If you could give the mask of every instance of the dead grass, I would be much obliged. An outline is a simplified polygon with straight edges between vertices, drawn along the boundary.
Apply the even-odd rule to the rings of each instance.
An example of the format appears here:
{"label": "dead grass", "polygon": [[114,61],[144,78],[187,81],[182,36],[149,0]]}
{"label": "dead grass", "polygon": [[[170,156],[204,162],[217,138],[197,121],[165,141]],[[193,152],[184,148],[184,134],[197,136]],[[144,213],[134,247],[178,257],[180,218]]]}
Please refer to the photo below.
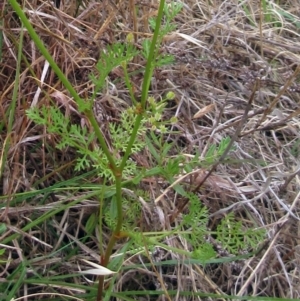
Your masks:
{"label": "dead grass", "polygon": [[[173,89],[177,99],[166,111],[166,116],[177,116],[179,121],[176,128],[181,134],[169,139],[177,139],[181,153],[192,157],[197,149],[204,158],[209,143],[218,143],[225,137],[234,135],[252,95],[254,100],[236,142],[232,161],[219,165],[199,193],[199,198],[210,210],[210,228],[215,229],[223,215],[233,210],[238,220],[242,220],[246,228],[255,225],[267,229],[268,239],[262,253],[237,263],[211,264],[204,268],[196,265],[182,265],[156,268],[143,266],[139,268],[126,270],[116,279],[116,290],[169,290],[201,292],[242,296],[246,295],[288,298],[300,298],[299,281],[299,170],[300,78],[299,74],[300,52],[299,38],[300,32],[299,6],[297,1],[278,1],[270,7],[270,21],[266,21],[258,1],[208,1],[184,0],[184,9],[176,19],[177,30],[165,38],[162,51],[174,55],[177,61],[174,65],[155,71],[151,92],[156,98]],[[94,197],[86,198],[81,190],[47,191],[47,187],[60,183],[64,187],[69,187],[67,180],[78,176],[77,184],[83,186],[84,178],[73,172],[75,153],[70,148],[61,153],[55,147],[57,137],[47,135],[45,129],[33,125],[24,114],[28,107],[55,103],[76,122],[85,122],[52,70],[48,67],[25,32],[19,94],[7,159],[1,183],[1,220],[7,224],[8,232],[1,237],[0,242],[13,233],[20,233],[20,237],[6,248],[6,255],[12,260],[1,268],[1,278],[8,278],[25,259],[31,262],[32,270],[27,270],[27,278],[34,273],[51,276],[77,272],[80,258],[98,259],[97,236],[85,238],[87,218],[98,207]],[[126,1],[115,2],[107,0],[102,2],[83,1],[77,12],[76,1],[63,2],[60,10],[54,8],[49,1],[25,1],[26,13],[55,60],[82,97],[89,97],[94,89],[87,75],[94,70],[100,50],[108,45],[123,40],[132,29],[132,18]],[[4,3],[2,61],[0,65],[0,111],[2,123],[1,144],[3,151],[7,141],[8,114],[15,77],[17,48],[20,32],[20,22],[7,3]],[[123,74],[117,69],[110,74],[111,88],[96,101],[99,121],[118,118],[120,111],[131,100],[122,81],[115,80]],[[161,228],[171,226],[165,217],[181,203],[171,189],[160,199],[161,192],[167,188],[164,183],[148,181],[143,188],[150,190],[158,208],[158,219]],[[45,286],[40,283],[24,283],[18,294],[19,298],[36,293],[30,300],[48,299],[42,293],[78,295],[78,289]],[[37,228],[24,233],[19,230],[37,216],[82,196],[82,200]],[[147,19],[156,13],[157,3],[138,1],[138,47],[143,37],[150,34]],[[157,252],[146,257],[135,255],[127,259],[124,265],[184,259],[177,254],[157,247]],[[37,191],[45,188],[47,193],[34,195],[26,201],[14,197],[15,193]],[[173,247],[188,249],[188,245],[179,236],[166,242]],[[151,165],[150,153],[135,159],[139,164],[146,167]],[[142,74],[137,72],[133,78],[137,95],[140,91]],[[196,300],[201,298],[166,295],[165,300]],[[195,172],[194,187],[207,171],[203,168]],[[86,183],[102,183],[94,174],[86,178]],[[139,70],[145,62],[137,61],[130,71]],[[87,278],[78,283],[78,277],[69,281],[88,286]],[[135,300],[158,300],[156,296],[145,296]],[[221,257],[230,256],[216,246]],[[150,232],[154,220],[150,220],[146,227]],[[215,300],[208,297],[201,300]],[[291,15],[283,15],[282,10]],[[67,252],[62,249],[65,244]]]}

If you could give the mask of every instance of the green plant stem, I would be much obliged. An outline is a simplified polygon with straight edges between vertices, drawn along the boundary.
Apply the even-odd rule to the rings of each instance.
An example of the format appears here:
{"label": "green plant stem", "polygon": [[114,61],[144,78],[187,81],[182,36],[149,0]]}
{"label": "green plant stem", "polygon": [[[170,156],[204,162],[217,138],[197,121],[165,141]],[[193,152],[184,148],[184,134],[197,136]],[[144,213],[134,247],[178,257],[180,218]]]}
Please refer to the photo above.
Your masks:
{"label": "green plant stem", "polygon": [[156,25],[151,44],[150,48],[145,71],[144,80],[142,86],[141,104],[144,109],[147,101],[150,84],[153,71],[153,65],[155,61],[155,57],[156,51],[154,50],[158,49],[159,45],[157,45],[159,34],[160,27],[163,15],[165,3],[165,0],[161,0],[159,6],[158,13],[156,21]]}
{"label": "green plant stem", "polygon": [[[109,241],[105,255],[103,261],[100,263],[104,266],[107,266],[109,260],[112,253],[113,247],[120,233],[121,228],[123,220],[122,215],[122,204],[121,187],[122,173],[131,152],[132,147],[136,138],[143,116],[145,110],[153,69],[156,52],[155,50],[159,47],[158,43],[159,31],[164,10],[165,0],[162,0],[159,7],[155,30],[151,44],[148,58],[146,66],[144,79],[142,87],[142,93],[141,102],[136,105],[136,109],[137,115],[134,127],[132,132],[124,155],[121,162],[120,166],[117,168],[116,173],[114,173],[116,181],[116,198],[118,214],[118,218],[116,227]],[[104,276],[99,276],[98,288],[97,301],[101,301],[103,292]]]}
{"label": "green plant stem", "polygon": [[[115,177],[116,189],[117,215],[117,224],[109,241],[103,260],[102,265],[107,266],[115,244],[121,230],[123,221],[122,214],[122,197],[121,193],[122,181],[122,173],[132,149],[133,144],[135,140],[142,120],[146,105],[152,75],[154,67],[154,61],[157,53],[156,51],[159,47],[158,43],[159,31],[164,10],[165,0],[161,0],[158,12],[155,29],[151,44],[148,58],[146,66],[144,79],[142,87],[142,93],[141,102],[136,107],[137,115],[134,128],[133,130],[120,166],[117,166],[108,148],[104,138],[100,130],[97,122],[90,107],[90,104],[85,102],[77,93],[70,82],[67,79],[45,47],[16,0],[9,0],[9,2],[23,23],[35,44],[52,68],[78,105],[80,111],[85,113],[95,131],[98,140],[110,164],[110,168],[111,168]],[[104,277],[100,277],[99,279],[97,300],[102,300]]]}
{"label": "green plant stem", "polygon": [[156,51],[159,47],[159,45],[157,45],[159,36],[159,32],[164,10],[165,0],[161,0],[158,11],[158,15],[156,21],[156,25],[152,40],[145,70],[144,81],[143,79],[142,90],[141,101],[139,105],[137,105],[137,111],[139,111],[136,119],[134,128],[133,130],[124,155],[119,169],[123,170],[125,166],[131,151],[132,146],[135,140],[140,124],[142,120],[144,111],[145,111],[151,79],[153,72],[153,67],[155,59]]}
{"label": "green plant stem", "polygon": [[134,105],[138,104],[137,103],[137,102],[134,95],[133,91],[133,87],[130,80],[127,68],[127,65],[125,61],[123,65],[122,65],[124,73],[124,77],[126,85],[129,91],[131,99]]}
{"label": "green plant stem", "polygon": [[13,91],[12,102],[10,106],[9,116],[8,127],[8,132],[10,133],[12,129],[13,121],[14,120],[16,104],[17,100],[17,96],[19,88],[19,82],[20,70],[22,54],[23,44],[24,31],[22,27],[20,37],[18,53],[18,58],[16,71],[15,82]]}
{"label": "green plant stem", "polygon": [[[113,232],[108,243],[104,258],[101,262],[101,264],[105,267],[108,265],[111,254],[112,254],[113,248],[116,242],[119,237],[123,222],[122,201],[122,197],[121,193],[122,183],[121,178],[122,180],[122,175],[116,177],[116,189],[117,211],[117,224],[114,231]],[[98,286],[97,301],[101,301],[102,299],[103,290],[104,282],[104,276],[99,276]]]}
{"label": "green plant stem", "polygon": [[65,87],[69,92],[79,106],[79,110],[84,112],[90,121],[95,131],[98,140],[104,152],[107,157],[112,169],[116,170],[116,166],[113,157],[112,157],[108,148],[101,132],[98,124],[90,108],[90,104],[86,103],[77,93],[76,91],[55,62],[50,54],[43,44],[42,42],[19,5],[15,0],[9,0],[11,5],[23,23],[34,42],[43,55],[59,78]]}
{"label": "green plant stem", "polygon": [[23,44],[24,31],[22,26],[20,37],[18,51],[17,65],[16,70],[15,81],[11,103],[9,107],[9,115],[7,127],[7,140],[5,144],[4,143],[3,151],[2,164],[0,167],[0,177],[2,176],[4,171],[7,160],[8,151],[10,146],[12,130],[16,107],[19,88],[19,79],[20,75],[21,63]]}
{"label": "green plant stem", "polygon": [[[110,238],[107,248],[104,258],[102,262],[102,265],[106,267],[108,265],[110,256],[112,252],[114,245],[116,241],[120,236],[120,234],[123,222],[122,202],[117,202],[117,224]],[[118,200],[122,200],[121,191],[122,186],[121,177],[123,176],[118,176],[120,177],[116,177],[116,199]]]}
{"label": "green plant stem", "polygon": [[68,80],[55,62],[54,60],[42,42],[27,18],[25,14],[19,5],[16,0],[9,0],[10,5],[11,5],[21,20],[23,24],[26,28],[32,39],[37,47],[40,51],[41,53],[49,63],[51,67],[59,78],[65,87],[67,89],[78,105],[80,111],[87,109],[88,105],[77,93],[70,82]]}

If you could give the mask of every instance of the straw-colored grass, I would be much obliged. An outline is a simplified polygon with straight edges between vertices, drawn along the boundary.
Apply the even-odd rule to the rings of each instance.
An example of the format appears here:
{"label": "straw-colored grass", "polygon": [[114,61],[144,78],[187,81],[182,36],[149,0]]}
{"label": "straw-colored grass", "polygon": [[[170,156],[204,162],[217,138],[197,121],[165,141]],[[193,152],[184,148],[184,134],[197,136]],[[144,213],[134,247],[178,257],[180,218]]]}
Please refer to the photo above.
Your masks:
{"label": "straw-colored grass", "polygon": [[[209,1],[183,0],[183,9],[176,18],[177,29],[164,39],[161,51],[175,56],[175,64],[155,70],[150,93],[157,98],[172,90],[176,95],[175,100],[170,102],[165,112],[165,118],[178,117],[178,123],[166,138],[177,143],[173,153],[192,158],[198,151],[200,160],[205,158],[210,145],[219,143],[226,137],[234,137],[234,149],[227,160],[218,165],[198,191],[199,201],[209,209],[209,228],[214,232],[224,216],[233,211],[236,220],[241,221],[245,230],[255,227],[266,229],[267,235],[260,253],[239,261],[201,265],[184,262],[185,256],[173,252],[172,247],[189,251],[190,245],[179,234],[164,242],[171,248],[166,250],[157,245],[154,252],[137,250],[131,254],[127,254],[122,269],[114,279],[114,300],[125,299],[125,291],[147,291],[145,296],[131,295],[129,300],[225,300],[224,295],[282,298],[300,298],[299,200],[300,174],[299,152],[300,144],[300,66],[300,9],[298,1],[261,1],[243,0]],[[55,104],[76,123],[89,126],[26,32],[22,32],[20,21],[5,1],[0,16],[1,49],[0,74],[0,150],[1,176],[0,219],[4,229],[0,236],[0,249],[4,250],[0,267],[0,300],[7,300],[8,296],[25,300],[94,300],[96,288],[91,284],[95,278],[71,275],[87,268],[82,259],[98,262],[99,258],[98,237],[93,214],[99,209],[97,185],[103,181],[92,169],[82,173],[74,171],[76,152],[70,148],[60,151],[55,148],[58,137],[47,134],[46,129],[31,122],[24,113],[30,107]],[[116,42],[124,41],[133,28],[132,12],[127,1],[63,1],[58,10],[50,0],[24,2],[24,11],[54,59],[82,98],[87,98],[93,93],[93,85],[88,75],[96,70],[95,66],[101,50]],[[160,178],[151,177],[143,180],[139,188],[148,191],[157,210],[152,210],[136,192],[128,189],[124,192],[141,203],[142,213],[137,224],[144,231],[151,232],[175,229],[181,216],[173,216],[174,211],[185,201]],[[107,82],[107,90],[96,99],[94,111],[102,130],[110,138],[105,129],[110,120],[118,120],[122,111],[130,102],[130,96],[123,81],[117,79],[123,76],[121,67],[111,72]],[[157,13],[157,1],[136,1],[138,28],[136,46],[140,47],[143,37],[152,37],[147,20]],[[186,186],[197,187],[212,166],[199,165],[189,178],[182,175],[177,180]],[[145,64],[141,58],[129,66],[136,94],[140,92],[143,75],[140,71]],[[15,112],[11,117],[13,91],[16,81],[18,46],[24,34]],[[148,168],[154,161],[148,149],[133,158],[138,165]],[[220,258],[231,257],[211,236],[206,239],[212,243]],[[116,254],[121,252],[123,244],[121,239],[116,248]],[[157,290],[165,292],[165,296],[149,295]],[[174,264],[160,266],[159,263],[168,260]],[[215,297],[200,295],[196,293],[212,293]],[[180,296],[182,291],[195,293]],[[104,229],[104,236],[108,235],[108,229]]]}

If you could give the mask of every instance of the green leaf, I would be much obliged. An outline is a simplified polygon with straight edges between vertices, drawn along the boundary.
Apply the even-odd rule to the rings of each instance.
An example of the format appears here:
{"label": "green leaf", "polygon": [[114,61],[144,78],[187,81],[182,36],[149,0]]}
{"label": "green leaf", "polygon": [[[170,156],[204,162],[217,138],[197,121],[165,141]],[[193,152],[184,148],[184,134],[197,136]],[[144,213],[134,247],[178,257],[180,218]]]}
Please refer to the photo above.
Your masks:
{"label": "green leaf", "polygon": [[142,41],[142,54],[145,59],[149,59],[148,58],[150,51],[151,41],[148,39],[146,39]]}
{"label": "green leaf", "polygon": [[215,258],[217,254],[214,250],[212,245],[206,242],[202,244],[196,249],[192,252],[192,257],[193,259],[197,259],[203,262],[204,262],[210,259]]}
{"label": "green leaf", "polygon": [[164,14],[165,12],[166,17],[169,22],[172,21],[181,10],[183,8],[183,4],[179,2],[178,2],[173,1],[169,3],[165,3],[164,10]]}
{"label": "green leaf", "polygon": [[264,239],[265,235],[265,231],[262,229],[257,230],[251,228],[246,230],[244,229],[241,221],[236,221],[233,213],[232,212],[225,216],[217,228],[217,241],[219,241],[224,249],[233,254],[237,254],[238,252],[248,250],[249,248],[253,249],[257,249],[259,245]]}
{"label": "green leaf", "polygon": [[155,62],[155,66],[160,67],[174,63],[175,59],[173,55],[160,55],[157,59],[156,64]]}
{"label": "green leaf", "polygon": [[139,53],[138,52],[131,43],[124,44],[122,43],[114,43],[116,44],[106,46],[106,49],[101,52],[99,60],[96,66],[98,73],[97,75],[93,74],[90,74],[90,78],[95,85],[94,92],[91,100],[95,99],[96,95],[104,88],[106,78],[111,71],[118,66],[122,65],[123,61],[127,62],[131,60],[135,56]]}
{"label": "green leaf", "polygon": [[166,157],[168,153],[174,145],[174,143],[167,143],[167,142],[163,144],[162,151],[162,157]]}
{"label": "green leaf", "polygon": [[6,232],[7,230],[7,228],[5,224],[3,223],[1,223],[0,226],[0,234],[2,234]]}
{"label": "green leaf", "polygon": [[94,231],[97,224],[97,215],[96,213],[92,213],[89,217],[86,224],[85,228],[88,235],[89,235]]}

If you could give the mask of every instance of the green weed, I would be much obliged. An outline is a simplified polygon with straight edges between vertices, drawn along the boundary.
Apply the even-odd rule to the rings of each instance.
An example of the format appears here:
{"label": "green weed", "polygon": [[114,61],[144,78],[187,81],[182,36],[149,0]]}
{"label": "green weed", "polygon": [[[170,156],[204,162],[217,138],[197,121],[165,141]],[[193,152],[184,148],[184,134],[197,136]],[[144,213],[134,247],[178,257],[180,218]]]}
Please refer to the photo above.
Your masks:
{"label": "green weed", "polygon": [[[100,200],[100,214],[92,213],[84,225],[88,237],[97,228],[100,234],[99,257],[102,266],[107,267],[114,272],[122,271],[122,264],[126,255],[142,253],[145,257],[156,245],[185,256],[199,264],[205,265],[216,260],[216,252],[213,247],[206,239],[207,235],[216,234],[217,240],[236,258],[240,258],[240,252],[255,250],[264,236],[264,231],[243,231],[241,224],[236,222],[232,215],[226,216],[214,234],[207,229],[208,218],[208,209],[202,205],[198,196],[183,185],[178,184],[173,187],[174,191],[187,199],[190,205],[181,222],[172,230],[165,230],[154,232],[143,232],[137,227],[136,220],[141,214],[142,208],[137,199],[150,200],[150,194],[138,189],[138,184],[146,177],[160,175],[169,185],[173,184],[178,176],[202,164],[208,166],[214,164],[222,155],[230,142],[229,138],[223,139],[218,146],[211,145],[202,163],[198,161],[198,156],[189,162],[181,155],[172,155],[174,144],[165,140],[165,135],[170,133],[170,126],[177,121],[175,117],[164,121],[163,114],[168,101],[174,98],[174,93],[170,92],[160,101],[149,95],[151,79],[154,69],[173,62],[174,57],[160,53],[160,46],[164,36],[176,28],[172,21],[183,7],[176,2],[166,5],[164,0],[160,1],[157,18],[149,20],[153,33],[152,39],[144,39],[141,51],[129,41],[125,43],[117,43],[102,51],[97,66],[97,71],[89,76],[95,86],[92,96],[88,99],[82,99],[57,65],[40,40],[23,12],[15,0],[9,0],[11,4],[39,49],[77,104],[80,112],[90,121],[93,131],[72,122],[71,118],[65,116],[57,106],[43,106],[30,109],[26,111],[28,117],[36,124],[45,126],[48,133],[58,137],[56,146],[60,151],[70,147],[77,151],[77,160],[74,172],[83,173],[90,170],[104,181],[102,185],[78,184],[76,177],[70,182],[61,183],[45,189],[16,195],[15,203],[52,191],[76,191],[85,189],[90,192],[83,196],[76,198],[72,195],[57,208],[37,217],[21,229],[25,232],[45,222],[59,213],[87,198],[96,197]],[[107,77],[112,70],[120,65],[124,70],[124,81],[131,96],[131,104],[121,113],[119,122],[109,122],[108,129],[110,143],[107,142],[93,113],[93,107],[97,94],[104,90]],[[4,291],[9,301],[16,295],[22,283],[44,283],[50,286],[61,285],[68,287],[73,285],[67,281],[68,275],[41,280],[37,274],[24,280],[26,269],[32,263],[23,261],[7,280],[9,284]],[[144,71],[144,78],[140,100],[136,99],[132,91],[131,79],[127,67],[136,56],[144,57],[147,61]],[[111,281],[104,294],[104,275],[99,268],[99,280],[98,289],[88,288],[89,292],[81,297],[93,300],[97,294],[97,300],[108,300],[114,296],[127,300],[131,300],[126,294],[114,292],[114,284],[117,274],[113,274]],[[152,166],[147,170],[137,166],[132,157],[147,148],[152,156]],[[165,238],[179,235],[190,244],[190,251],[165,245]],[[103,237],[102,232],[104,222],[111,228],[109,242],[104,250],[102,245]],[[70,242],[58,250],[69,259],[76,251]],[[123,238],[128,238],[116,255],[111,258],[117,242]],[[3,243],[9,243],[20,235],[14,234],[4,239]],[[132,194],[125,195],[124,190],[129,188],[133,190]],[[54,229],[49,223],[49,231]],[[85,242],[86,236],[81,241]]]}

